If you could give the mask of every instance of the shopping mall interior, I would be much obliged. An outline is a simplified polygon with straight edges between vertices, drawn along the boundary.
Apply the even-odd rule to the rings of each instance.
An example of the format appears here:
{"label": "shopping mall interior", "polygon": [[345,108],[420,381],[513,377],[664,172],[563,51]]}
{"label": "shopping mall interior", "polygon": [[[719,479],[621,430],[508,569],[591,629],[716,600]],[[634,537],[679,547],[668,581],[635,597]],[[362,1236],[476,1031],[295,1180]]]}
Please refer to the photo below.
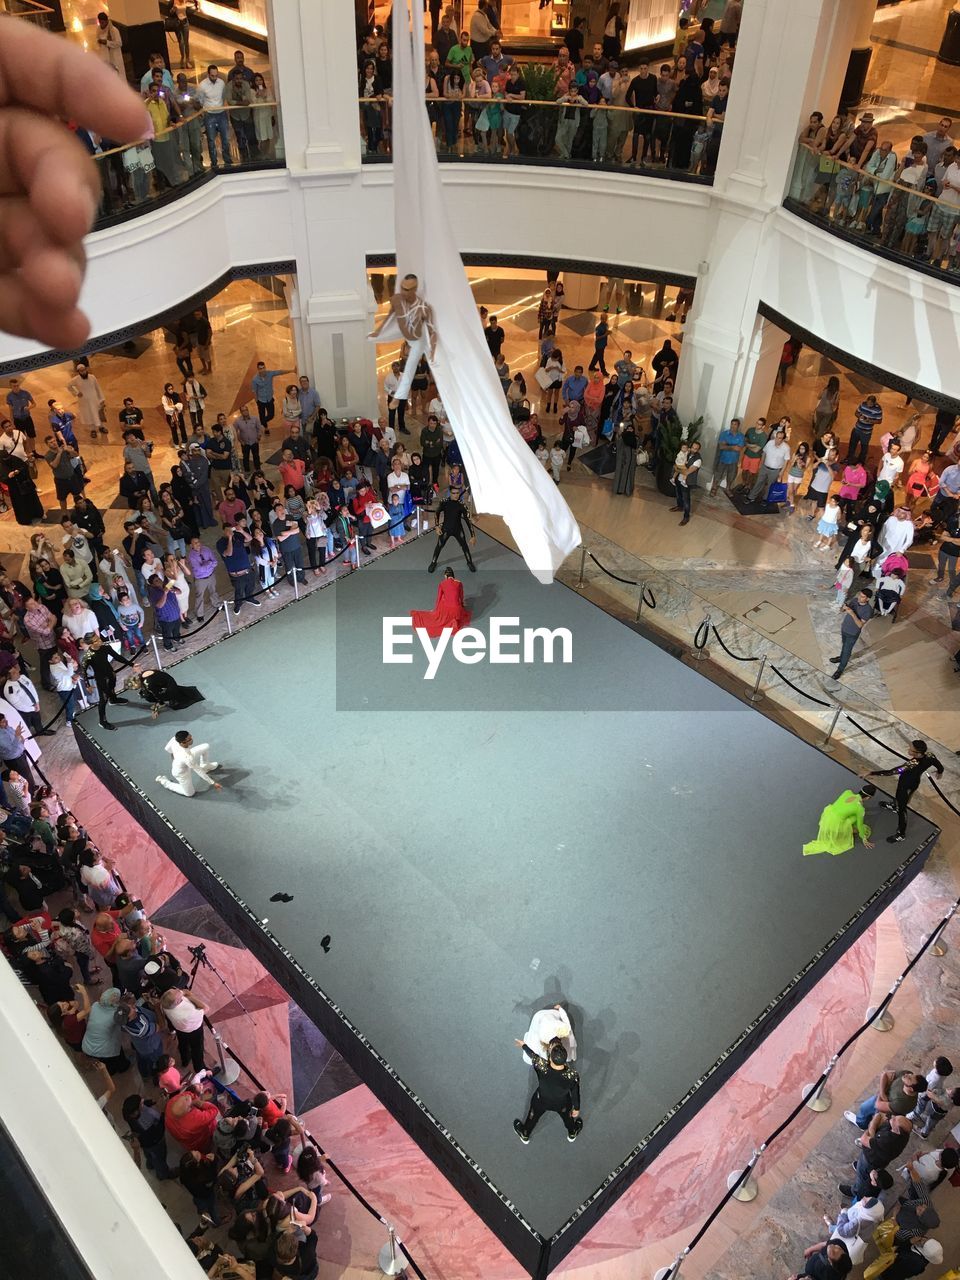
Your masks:
{"label": "shopping mall interior", "polygon": [[[0,805],[0,1027],[0,1186],[15,1220],[8,1273],[24,1276],[43,1248],[50,1276],[199,1276],[513,1280],[556,1273],[582,1280],[944,1274],[959,1268],[960,940],[960,525],[960,13],[944,0],[459,0],[422,4],[427,103],[409,108],[391,43],[398,0],[5,0],[0,37],[16,22],[147,93],[153,137],[116,139],[68,113],[100,184],[81,299],[91,330],[82,348],[52,350],[32,335],[0,332]],[[534,582],[530,611],[597,620],[589,703],[575,676],[548,696],[525,674],[515,701],[478,709],[394,701],[351,630],[350,610],[399,584],[425,610],[438,590],[426,570],[445,505],[456,501],[477,541],[445,549],[478,628]],[[583,1134],[547,1114],[525,1150],[513,1128],[540,1076],[517,1067],[525,1024],[554,1006],[572,1024]],[[391,320],[410,261],[437,316],[448,240],[466,282],[458,313],[396,404],[409,344]],[[529,572],[498,433],[517,473],[579,532],[540,587]],[[548,1227],[467,1139],[471,1114],[529,1183],[590,1185]],[[840,857],[802,857],[838,792],[862,815]],[[185,728],[222,762],[181,795],[172,735]],[[128,662],[201,688],[200,704],[152,706]],[[602,1139],[634,1096],[657,1107],[658,1124]],[[457,1115],[429,1072],[413,1078],[397,1044],[418,1046],[460,1098]],[[247,570],[229,558],[238,510],[257,522]],[[401,523],[371,525],[357,494],[389,506],[400,476]],[[691,976],[689,1005],[651,991],[661,970]],[[463,30],[461,64],[485,86],[461,95],[448,55]],[[644,956],[644,911],[662,917],[670,943]],[[169,560],[155,584],[129,521]],[[664,661],[680,682],[675,706],[650,674]],[[712,1045],[713,1021],[729,1005],[739,1033]],[[625,715],[638,716],[636,748],[614,750]],[[867,1138],[854,1126],[861,1103],[881,1094]],[[386,1011],[346,995],[345,969]],[[147,91],[153,54],[173,86]],[[502,939],[512,909],[523,914],[522,939]],[[138,773],[142,744],[156,742],[145,782]],[[220,828],[199,843],[211,803]]]}

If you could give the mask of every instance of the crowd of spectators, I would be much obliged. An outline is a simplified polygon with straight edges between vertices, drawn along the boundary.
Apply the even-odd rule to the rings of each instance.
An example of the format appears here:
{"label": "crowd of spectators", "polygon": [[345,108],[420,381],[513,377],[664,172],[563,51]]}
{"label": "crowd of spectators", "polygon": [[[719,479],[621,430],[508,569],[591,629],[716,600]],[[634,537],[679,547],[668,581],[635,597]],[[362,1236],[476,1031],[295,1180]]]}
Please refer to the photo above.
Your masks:
{"label": "crowd of spectators", "polygon": [[[671,58],[630,68],[620,62],[625,24],[615,1],[607,13],[604,38],[585,48],[585,19],[575,18],[553,60],[522,65],[504,49],[499,10],[494,0],[480,0],[465,29],[457,32],[453,8],[444,11],[427,52],[424,77],[426,105],[438,151],[496,156],[549,155],[621,166],[662,166],[708,176],[714,173],[723,129],[742,7],[740,0],[729,0],[722,20],[681,18]],[[388,33],[373,28],[364,36],[358,51],[358,87],[366,155],[391,152],[392,59]]]}
{"label": "crowd of spectators", "polygon": [[248,1098],[222,1086],[205,1064],[205,1005],[191,990],[191,975],[150,919],[135,892],[122,882],[114,860],[99,850],[78,818],[63,807],[53,790],[33,803],[11,791],[8,778],[2,794],[0,911],[8,922],[0,937],[4,954],[89,1082],[94,1095],[130,1148],[134,1163],[160,1181],[177,1179],[200,1217],[189,1242],[209,1275],[238,1280],[310,1279],[318,1274],[316,1226],[322,1205],[330,1200],[323,1158],[282,1096],[258,1091]]}

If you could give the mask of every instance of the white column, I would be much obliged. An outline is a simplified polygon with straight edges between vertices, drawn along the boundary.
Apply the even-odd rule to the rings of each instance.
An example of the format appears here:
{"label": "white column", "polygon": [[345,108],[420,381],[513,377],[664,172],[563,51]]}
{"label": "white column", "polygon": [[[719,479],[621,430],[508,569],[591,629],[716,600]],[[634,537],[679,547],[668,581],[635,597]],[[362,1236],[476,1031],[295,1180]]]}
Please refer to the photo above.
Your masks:
{"label": "white column", "polygon": [[792,0],[789,23],[784,21],[782,0],[752,0],[745,7],[737,53],[738,63],[750,69],[746,78],[734,82],[718,161],[713,207],[716,216],[712,239],[698,274],[694,303],[685,328],[676,394],[678,410],[685,421],[703,417],[704,457],[711,461],[717,434],[731,417],[747,418],[747,408],[758,400],[769,353],[762,326],[758,334],[757,315],[767,252],[765,230],[769,215],[781,204],[791,173],[795,140],[809,105],[811,66],[844,0]]}
{"label": "white column", "polygon": [[360,144],[354,8],[352,0],[271,0],[271,42],[282,105],[286,158],[290,169],[326,170],[360,165]]}
{"label": "white column", "polygon": [[773,323],[758,315],[747,353],[741,381],[742,418],[745,429],[754,423],[759,416],[769,417],[768,409],[775,389],[783,347],[790,335]]}

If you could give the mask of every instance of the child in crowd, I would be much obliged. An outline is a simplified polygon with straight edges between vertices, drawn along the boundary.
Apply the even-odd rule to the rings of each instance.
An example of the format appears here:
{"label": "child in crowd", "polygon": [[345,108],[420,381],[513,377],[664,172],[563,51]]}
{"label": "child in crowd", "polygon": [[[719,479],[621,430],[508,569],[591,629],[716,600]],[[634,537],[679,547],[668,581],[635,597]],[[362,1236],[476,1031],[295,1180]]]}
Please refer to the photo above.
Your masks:
{"label": "child in crowd", "polygon": [[550,452],[547,448],[545,441],[541,440],[539,445],[535,452],[535,455],[540,463],[546,468],[549,464]]}
{"label": "child in crowd", "polygon": [[840,507],[835,497],[830,496],[827,500],[817,527],[818,538],[814,545],[815,550],[829,549],[837,535],[841,513]]}
{"label": "child in crowd", "polygon": [[928,1089],[918,1097],[916,1105],[909,1117],[914,1121],[915,1129],[919,1137],[927,1138],[937,1123],[945,1117],[950,1106],[960,1105],[960,1090],[954,1089],[948,1092],[944,1083],[954,1070],[952,1062],[944,1056],[938,1056],[932,1069],[925,1074]]}
{"label": "child in crowd", "polygon": [[561,446],[561,440],[556,440],[550,452],[550,464],[554,480],[558,486],[560,483],[561,470],[566,457],[566,452]]}
{"label": "child in crowd", "polygon": [[390,549],[400,546],[403,542],[405,527],[403,517],[404,507],[401,494],[395,489],[390,496],[389,517]]}
{"label": "child in crowd", "polygon": [[121,629],[121,635],[123,651],[127,654],[132,654],[145,643],[142,628],[144,621],[144,613],[139,604],[132,600],[127,589],[117,589],[117,612]]}
{"label": "child in crowd", "polygon": [[853,583],[855,572],[855,565],[853,559],[848,557],[838,571],[836,580],[832,587],[836,592],[836,605],[838,609],[842,609]]}
{"label": "child in crowd", "polygon": [[251,539],[249,546],[250,552],[257,566],[260,583],[270,598],[278,598],[279,592],[275,589],[278,561],[278,554],[275,541],[270,538],[265,538],[262,542],[256,539]]}
{"label": "child in crowd", "polygon": [[174,1058],[170,1055],[163,1055],[157,1060],[156,1069],[156,1084],[169,1095],[179,1092],[181,1085],[181,1077]]}

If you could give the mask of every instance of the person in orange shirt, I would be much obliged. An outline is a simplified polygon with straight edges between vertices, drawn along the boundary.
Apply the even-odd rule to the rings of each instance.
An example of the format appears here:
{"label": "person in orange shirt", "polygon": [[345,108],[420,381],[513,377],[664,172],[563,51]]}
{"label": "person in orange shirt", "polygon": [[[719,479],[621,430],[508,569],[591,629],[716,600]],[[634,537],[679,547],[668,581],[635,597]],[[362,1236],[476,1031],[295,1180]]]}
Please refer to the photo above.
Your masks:
{"label": "person in orange shirt", "polygon": [[303,460],[294,456],[291,450],[284,448],[279,466],[279,471],[283,486],[290,485],[296,490],[298,494],[304,492],[306,465]]}
{"label": "person in orange shirt", "polygon": [[221,1115],[219,1109],[214,1103],[207,1101],[194,1091],[189,1089],[175,1095],[168,1100],[164,1112],[165,1131],[187,1151],[195,1151],[204,1156],[212,1150],[213,1135]]}

